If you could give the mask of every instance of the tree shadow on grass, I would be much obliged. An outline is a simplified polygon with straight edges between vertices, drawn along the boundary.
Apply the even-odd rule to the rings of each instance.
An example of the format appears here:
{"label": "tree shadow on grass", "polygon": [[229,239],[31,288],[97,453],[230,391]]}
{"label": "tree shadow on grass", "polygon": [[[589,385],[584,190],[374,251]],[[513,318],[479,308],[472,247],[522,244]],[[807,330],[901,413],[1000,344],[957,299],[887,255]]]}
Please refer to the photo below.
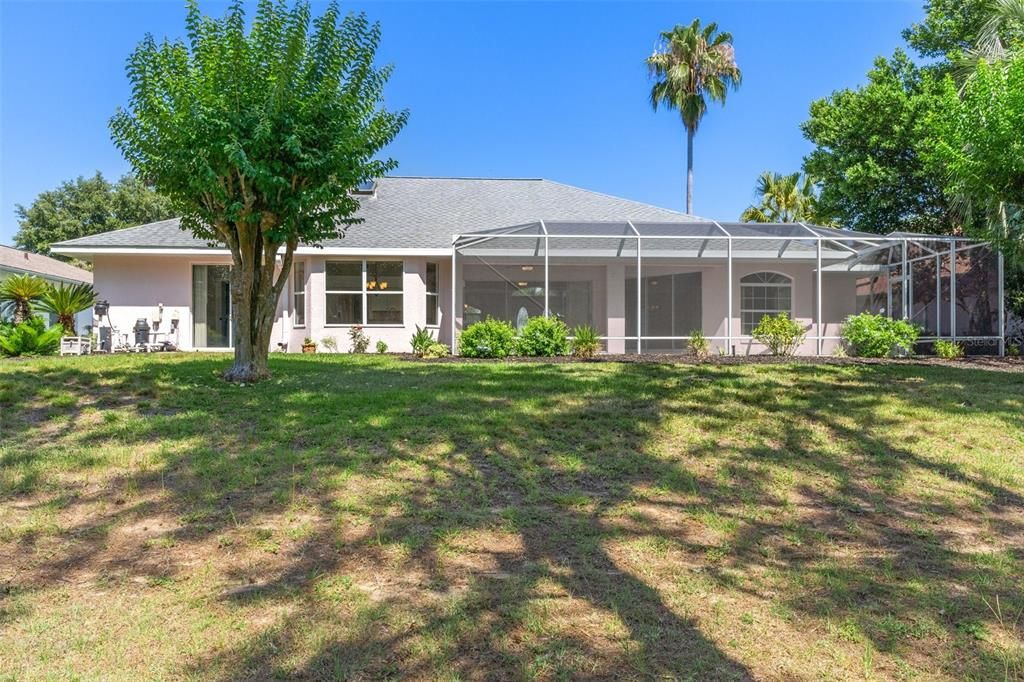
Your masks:
{"label": "tree shadow on grass", "polygon": [[[922,400],[945,417],[964,414],[954,392],[987,385],[984,411],[1009,425],[1022,406],[1013,376],[952,369],[767,367],[754,370],[666,366],[449,365],[288,357],[276,360],[273,382],[243,389],[218,383],[221,360],[186,358],[107,371],[98,364],[43,365],[35,375],[0,375],[4,401],[17,394],[25,407],[3,422],[4,463],[25,473],[0,493],[16,501],[45,486],[54,451],[38,441],[42,433],[65,449],[72,469],[112,446],[131,453],[156,449],[147,468],[131,469],[96,490],[68,491],[65,506],[91,510],[60,533],[69,545],[46,564],[27,562],[17,581],[27,589],[41,589],[85,569],[173,577],[185,569],[143,544],[122,546],[114,559],[103,548],[112,531],[159,514],[180,520],[156,538],[173,545],[172,557],[206,550],[216,537],[257,536],[289,509],[316,519],[307,533],[267,561],[223,562],[224,590],[206,595],[212,605],[231,610],[280,605],[286,613],[258,635],[190,662],[189,675],[230,679],[270,677],[528,677],[532,676],[750,678],[752,662],[724,652],[698,620],[703,611],[675,594],[667,601],[664,574],[647,575],[641,562],[661,556],[685,578],[693,566],[700,581],[785,607],[800,618],[854,623],[848,637],[868,639],[881,651],[915,648],[901,632],[917,627],[925,636],[953,638],[965,655],[951,673],[986,675],[1003,663],[983,643],[964,637],[963,624],[988,620],[978,593],[950,594],[958,586],[987,585],[994,593],[1020,599],[1005,565],[974,564],[952,531],[919,521],[959,512],[915,496],[901,500],[898,482],[925,473],[950,480],[991,518],[998,538],[1022,537],[1020,490],[953,461],[936,461],[894,437],[907,417],[877,409],[881,389],[896,393],[898,406]],[[52,386],[68,384],[87,398],[56,410],[44,404]],[[110,490],[137,490],[119,503],[96,505]],[[17,546],[27,556],[42,539],[26,533]],[[109,412],[127,412],[129,416],[81,428]],[[60,423],[53,435],[39,425],[56,411]],[[788,470],[799,477],[787,490],[774,479]],[[638,565],[627,560],[630,547],[649,548]],[[900,381],[926,375],[927,393]],[[700,433],[665,434],[677,423]],[[700,524],[727,528],[714,534]],[[783,580],[761,579],[772,570]]]}

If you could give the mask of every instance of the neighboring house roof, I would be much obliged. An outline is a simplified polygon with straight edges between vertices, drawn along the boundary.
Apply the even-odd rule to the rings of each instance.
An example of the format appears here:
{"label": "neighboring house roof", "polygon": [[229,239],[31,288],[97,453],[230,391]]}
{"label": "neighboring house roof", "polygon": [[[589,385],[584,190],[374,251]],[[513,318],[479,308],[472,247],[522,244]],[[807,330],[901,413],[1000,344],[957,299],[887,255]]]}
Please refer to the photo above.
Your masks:
{"label": "neighboring house roof", "polygon": [[0,270],[6,270],[21,273],[30,273],[47,278],[92,283],[94,275],[88,271],[50,257],[0,245]]}
{"label": "neighboring house roof", "polygon": [[[375,195],[361,197],[362,207],[357,215],[364,222],[349,227],[343,237],[323,241],[324,247],[364,249],[447,249],[451,247],[452,235],[490,228],[497,228],[539,220],[639,220],[672,222],[697,220],[691,215],[542,179],[407,177],[385,177],[378,180]],[[70,240],[56,245],[65,250],[116,248],[207,248],[207,243],[180,229],[179,220],[174,219]]]}

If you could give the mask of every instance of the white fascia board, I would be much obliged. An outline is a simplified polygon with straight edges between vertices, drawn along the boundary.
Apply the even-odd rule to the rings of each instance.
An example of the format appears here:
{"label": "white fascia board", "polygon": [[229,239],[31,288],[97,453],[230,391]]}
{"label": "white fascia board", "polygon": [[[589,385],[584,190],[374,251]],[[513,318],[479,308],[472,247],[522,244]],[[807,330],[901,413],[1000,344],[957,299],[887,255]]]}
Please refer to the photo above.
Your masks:
{"label": "white fascia board", "polygon": [[[83,256],[108,255],[180,255],[211,256],[230,255],[229,249],[166,247],[88,247],[58,246],[50,248],[52,252],[66,255]],[[312,255],[395,256],[451,256],[452,248],[383,248],[299,247],[294,253],[299,256]]]}

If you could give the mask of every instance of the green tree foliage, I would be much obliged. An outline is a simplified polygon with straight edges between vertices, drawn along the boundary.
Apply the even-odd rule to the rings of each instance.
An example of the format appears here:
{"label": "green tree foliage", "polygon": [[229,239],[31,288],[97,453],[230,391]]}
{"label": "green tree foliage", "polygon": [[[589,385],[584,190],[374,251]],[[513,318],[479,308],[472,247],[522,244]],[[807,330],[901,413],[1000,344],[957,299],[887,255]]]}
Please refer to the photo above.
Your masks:
{"label": "green tree foliage", "polygon": [[805,222],[819,224],[827,224],[827,220],[817,214],[817,192],[814,181],[811,177],[797,173],[786,175],[765,171],[758,178],[756,193],[758,197],[758,203],[750,206],[741,213],[740,220],[745,222],[776,223]]}
{"label": "green tree foliage", "polygon": [[930,158],[938,170],[949,177],[947,192],[960,203],[973,224],[980,225],[979,235],[998,244],[1016,271],[1024,261],[1024,107],[1024,54],[1018,54],[1006,63],[990,65],[982,61],[973,77],[958,91],[953,82],[947,79],[940,107],[933,113],[930,123],[933,134],[930,140]]}
{"label": "green tree foliage", "polygon": [[911,47],[923,56],[933,58],[946,58],[955,53],[962,53],[974,47],[977,41],[979,31],[983,25],[991,6],[991,0],[928,0],[925,4],[925,18],[903,31],[903,37]]}
{"label": "green tree foliage", "polygon": [[61,241],[161,220],[173,217],[170,202],[133,175],[126,175],[115,183],[109,183],[98,170],[93,176],[88,178],[80,176],[74,180],[63,182],[59,187],[40,193],[30,206],[16,205],[19,228],[14,237],[15,244],[21,248],[40,254],[50,254],[50,244]]}
{"label": "green tree foliage", "polygon": [[655,79],[650,95],[651,106],[656,110],[661,106],[678,111],[687,131],[687,164],[686,213],[693,213],[693,140],[702,118],[706,112],[708,100],[724,103],[729,90],[738,88],[743,77],[736,63],[731,33],[718,31],[717,24],[713,22],[703,27],[699,19],[694,19],[689,26],[677,25],[672,30],[660,33],[660,44],[646,61],[651,77]]}
{"label": "green tree foliage", "polygon": [[277,302],[290,274],[293,253],[299,243],[314,244],[335,236],[354,223],[359,202],[349,191],[395,168],[395,161],[376,157],[406,124],[407,112],[389,112],[383,108],[383,91],[392,69],[373,64],[381,30],[361,13],[343,16],[334,1],[312,23],[309,4],[299,0],[289,9],[282,0],[260,0],[248,32],[241,0],[235,0],[221,19],[202,16],[195,0],[189,0],[186,22],[188,41],[157,41],[147,35],[129,59],[127,70],[133,93],[126,109],[119,109],[110,122],[114,141],[141,176],[152,180],[157,190],[171,199],[184,224],[197,237],[226,244],[232,254],[231,291],[235,322],[234,365],[224,374],[229,380],[250,381],[266,377],[270,334]]}
{"label": "green tree foliage", "polygon": [[0,282],[0,312],[11,315],[15,325],[20,324],[28,320],[31,316],[33,307],[46,293],[48,288],[47,282],[41,278],[30,274],[9,276]]}
{"label": "green tree foliage", "polygon": [[62,283],[55,285],[50,285],[37,304],[37,308],[42,311],[52,313],[68,335],[76,335],[75,322],[75,316],[80,312],[90,307],[96,302],[97,294],[92,285],[87,283],[81,283],[69,284]]}
{"label": "green tree foliage", "polygon": [[949,233],[958,222],[943,188],[943,179],[930,168],[922,156],[925,141],[930,134],[925,124],[937,105],[942,86],[932,73],[916,66],[905,53],[898,50],[891,59],[878,58],[868,76],[868,83],[861,88],[842,90],[811,104],[810,117],[802,126],[803,133],[816,147],[804,160],[804,171],[820,180],[821,190],[816,208],[821,216],[844,227],[870,232],[911,231],[937,234]]}

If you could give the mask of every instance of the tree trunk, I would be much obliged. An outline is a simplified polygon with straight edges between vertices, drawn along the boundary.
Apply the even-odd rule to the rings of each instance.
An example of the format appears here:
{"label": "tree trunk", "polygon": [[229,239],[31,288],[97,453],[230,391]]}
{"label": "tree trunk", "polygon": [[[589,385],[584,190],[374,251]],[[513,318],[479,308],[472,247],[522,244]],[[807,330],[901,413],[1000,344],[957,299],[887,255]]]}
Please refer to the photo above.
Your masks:
{"label": "tree trunk", "polygon": [[234,340],[234,363],[224,374],[225,380],[246,383],[259,381],[270,377],[268,365],[270,339],[278,301],[288,277],[296,242],[287,242],[280,273],[275,279],[276,259],[281,243],[267,240],[263,235],[264,230],[238,224],[229,245],[232,251],[233,265],[230,276]]}
{"label": "tree trunk", "polygon": [[695,131],[694,128],[687,126],[687,170],[686,193],[686,214],[693,214],[693,143]]}
{"label": "tree trunk", "polygon": [[26,301],[17,300],[14,307],[13,322],[16,325],[20,324],[28,320],[31,315],[31,302]]}

